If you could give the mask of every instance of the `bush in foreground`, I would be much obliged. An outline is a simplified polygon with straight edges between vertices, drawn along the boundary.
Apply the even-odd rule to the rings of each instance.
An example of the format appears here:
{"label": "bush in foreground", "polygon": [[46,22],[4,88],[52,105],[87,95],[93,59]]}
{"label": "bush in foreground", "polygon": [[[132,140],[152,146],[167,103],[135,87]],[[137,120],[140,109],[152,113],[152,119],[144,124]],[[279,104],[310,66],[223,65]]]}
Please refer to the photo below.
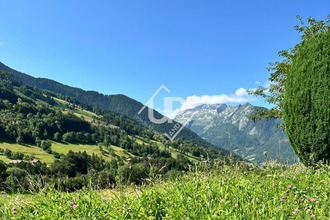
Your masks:
{"label": "bush in foreground", "polygon": [[291,145],[298,156],[305,165],[312,165],[321,160],[330,161],[330,78],[330,29],[310,37],[302,42],[292,60],[292,66],[288,75],[285,89],[284,102],[284,122],[286,131]]}

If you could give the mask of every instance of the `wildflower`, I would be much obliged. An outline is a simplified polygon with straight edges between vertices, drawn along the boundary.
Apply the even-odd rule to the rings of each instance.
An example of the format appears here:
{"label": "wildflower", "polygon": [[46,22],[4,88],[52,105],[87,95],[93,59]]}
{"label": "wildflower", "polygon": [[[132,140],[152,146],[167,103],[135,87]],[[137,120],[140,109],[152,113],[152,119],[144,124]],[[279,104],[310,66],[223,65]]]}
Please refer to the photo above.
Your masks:
{"label": "wildflower", "polygon": [[287,188],[289,189],[293,186],[290,185],[288,185]]}
{"label": "wildflower", "polygon": [[73,206],[75,204],[73,202],[69,202],[69,205]]}
{"label": "wildflower", "polygon": [[12,211],[12,214],[17,214],[17,212],[16,211]]}
{"label": "wildflower", "polygon": [[220,199],[222,200],[219,202],[223,203],[224,201],[224,199]]}
{"label": "wildflower", "polygon": [[273,188],[275,187],[275,184],[272,184]]}
{"label": "wildflower", "polygon": [[312,202],[316,202],[318,200],[314,198],[311,199]]}
{"label": "wildflower", "polygon": [[287,198],[284,196],[282,196],[282,199],[285,200]]}
{"label": "wildflower", "polygon": [[23,206],[20,206],[20,209],[23,210]]}
{"label": "wildflower", "polygon": [[311,218],[315,218],[315,215],[311,215]]}
{"label": "wildflower", "polygon": [[76,209],[78,206],[79,205],[73,205],[73,209]]}
{"label": "wildflower", "polygon": [[235,207],[238,207],[238,205],[239,204],[235,203]]}
{"label": "wildflower", "polygon": [[311,212],[311,209],[307,209],[307,212]]}
{"label": "wildflower", "polygon": [[296,214],[300,212],[300,210],[299,209],[295,209],[294,213],[296,213]]}
{"label": "wildflower", "polygon": [[11,209],[14,211],[17,209],[14,207]]}
{"label": "wildflower", "polygon": [[121,208],[117,207],[116,206],[116,210],[119,210]]}
{"label": "wildflower", "polygon": [[328,185],[328,182],[325,182],[325,185]]}
{"label": "wildflower", "polygon": [[77,198],[79,199],[80,198],[80,194],[77,194]]}

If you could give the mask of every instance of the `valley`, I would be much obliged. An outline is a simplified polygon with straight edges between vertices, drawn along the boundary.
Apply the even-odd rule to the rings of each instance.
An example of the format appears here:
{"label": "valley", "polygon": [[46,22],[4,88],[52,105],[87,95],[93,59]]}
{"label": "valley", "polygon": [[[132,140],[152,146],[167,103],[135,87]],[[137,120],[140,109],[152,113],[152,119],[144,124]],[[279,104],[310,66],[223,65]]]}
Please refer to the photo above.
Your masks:
{"label": "valley", "polygon": [[21,220],[113,220],[205,220],[330,220],[330,17],[329,13],[330,1],[214,1],[72,1],[12,1],[0,1],[0,220],[14,219]]}

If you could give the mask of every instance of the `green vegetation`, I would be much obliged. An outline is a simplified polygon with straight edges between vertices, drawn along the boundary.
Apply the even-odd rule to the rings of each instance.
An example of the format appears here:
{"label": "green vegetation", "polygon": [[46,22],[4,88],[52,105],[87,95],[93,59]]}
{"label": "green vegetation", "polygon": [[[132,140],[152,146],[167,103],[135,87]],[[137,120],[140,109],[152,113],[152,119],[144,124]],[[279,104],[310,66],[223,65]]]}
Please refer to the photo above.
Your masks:
{"label": "green vegetation", "polygon": [[0,161],[2,161],[6,163],[10,162],[10,159],[3,155],[0,155]]}
{"label": "green vegetation", "polygon": [[105,160],[109,160],[114,158],[117,156],[125,158],[135,157],[133,155],[121,148],[112,145],[107,148],[102,148],[102,152],[99,146],[95,145],[87,144],[73,144],[69,143],[69,144],[62,143],[52,142],[52,150],[60,154],[66,154],[70,151],[77,152],[83,152],[85,151],[88,155],[92,155],[93,153],[104,158]]}
{"label": "green vegetation", "polygon": [[[53,155],[51,154],[49,154],[38,147],[31,145],[26,144],[22,145],[18,144],[14,142],[10,142],[7,140],[0,139],[0,148],[4,150],[7,149],[8,149],[11,151],[16,153],[17,152],[22,153],[25,155],[27,155],[35,159],[37,159],[44,163],[49,164],[53,163],[55,159]],[[6,162],[9,162],[10,160],[11,159],[7,158],[3,160]],[[1,153],[0,153],[1,156],[5,157],[6,156],[1,155]],[[1,157],[0,159],[1,161]]]}
{"label": "green vegetation", "polygon": [[[3,151],[3,155],[12,159],[19,159],[19,162],[6,164],[0,161],[0,190],[8,192],[26,192],[45,189],[51,186],[60,191],[73,191],[81,189],[91,184],[98,189],[112,188],[118,185],[128,184],[142,184],[148,182],[146,177],[166,176],[170,176],[181,171],[188,171],[189,168],[202,163],[197,161],[193,163],[182,154],[178,154],[177,158],[172,158],[168,152],[153,152],[155,148],[151,147],[147,149],[152,153],[147,157],[140,157],[136,156],[125,160],[121,157],[112,155],[112,159],[103,156],[108,154],[101,149],[102,156],[99,156],[93,152],[91,155],[81,151],[77,152],[69,151],[66,155],[62,155],[51,164],[41,163],[35,160],[31,161],[26,159],[26,155],[12,152],[8,149]],[[21,158],[16,158],[18,154]],[[220,162],[225,164],[225,161]]]}
{"label": "green vegetation", "polygon": [[[66,155],[69,151],[78,152],[82,152],[86,151],[87,155],[92,155],[93,153],[104,158],[106,161],[115,158],[119,157],[126,158],[136,157],[122,148],[112,145],[107,148],[102,148],[102,152],[100,149],[100,146],[93,144],[82,144],[51,142],[51,147],[52,151],[57,152],[55,153]],[[56,159],[53,154],[48,153],[38,147],[31,145],[26,144],[22,145],[6,140],[0,140],[0,160],[3,160],[4,162],[8,162],[12,160],[5,156],[1,153],[1,149],[5,150],[6,148],[14,153],[21,153],[25,155],[30,156],[31,158],[40,160],[41,162],[49,165],[53,163]]]}
{"label": "green vegetation", "polygon": [[[161,134],[167,133],[172,129],[173,125],[168,123],[160,124],[155,124],[150,121],[146,110],[139,115],[137,114],[143,106],[143,104],[124,95],[104,95],[94,91],[85,91],[81,89],[68,86],[49,79],[41,78],[36,78],[12,69],[0,62],[0,70],[7,72],[14,76],[15,80],[33,88],[38,88],[49,93],[55,95],[62,100],[67,102],[59,101],[57,104],[71,110],[73,105],[80,105],[81,108],[96,113],[100,113],[105,110],[109,110],[113,113],[124,115],[129,118],[136,121],[143,126],[151,130]],[[197,134],[186,128],[184,128],[177,137],[182,139],[182,140],[194,142],[200,146],[211,148],[217,148],[222,151],[223,154],[229,155],[229,151],[218,147],[211,144],[201,138]],[[159,112],[154,111],[155,118],[159,118],[163,117]],[[84,116],[85,118],[90,120],[91,118]],[[79,114],[79,112],[75,112],[75,114]]]}
{"label": "green vegetation", "polygon": [[164,150],[169,152],[170,153],[172,157],[176,159],[178,156],[179,155],[183,156],[188,157],[189,160],[193,161],[197,161],[200,159],[197,157],[192,155],[192,153],[195,151],[190,152],[184,149],[184,146],[180,148],[175,148],[173,147],[179,145],[175,141],[170,144],[169,143],[165,143],[165,144],[159,141],[151,140],[146,139],[138,136],[137,135],[134,139],[136,143],[140,144],[151,145],[156,144],[159,148],[160,150]]}
{"label": "green vegetation", "polygon": [[[129,136],[138,136],[150,140],[158,141],[164,144],[167,142],[164,136],[155,133],[145,128],[135,121],[127,118],[125,116],[85,104],[72,97],[64,97],[50,92],[25,85],[17,81],[13,75],[0,71],[0,137],[8,140],[15,141],[19,144],[34,144],[49,153],[59,157],[58,152],[52,150],[51,145],[47,140],[52,140],[56,142],[79,143],[89,145],[93,144],[102,147],[109,148],[111,145],[121,147],[136,156],[144,156],[161,153],[158,144],[154,143],[142,146],[138,143],[132,140]],[[200,155],[207,156],[211,158],[223,157],[230,154],[227,151],[208,144],[196,145],[196,143],[191,141],[178,140],[175,144],[175,148],[188,155],[197,150]],[[108,153],[112,150],[108,148]]]}
{"label": "green vegetation", "polygon": [[182,176],[178,175],[166,180],[159,180],[152,184],[143,186],[120,187],[114,190],[96,191],[86,189],[73,193],[61,193],[51,188],[42,192],[31,195],[0,195],[0,202],[1,206],[0,217],[4,219],[12,218],[23,219],[135,219],[329,219],[330,196],[330,171],[328,166],[322,166],[317,169],[309,169],[301,165],[285,166],[272,166],[252,168],[242,164],[234,166],[223,166],[216,169],[201,171],[193,171]]}
{"label": "green vegetation", "polygon": [[170,142],[162,135],[149,130],[142,126],[137,122],[117,113],[93,107],[74,98],[60,95],[48,91],[25,85],[17,81],[13,75],[0,70],[0,137],[2,141],[0,149],[0,155],[7,164],[1,162],[0,171],[0,189],[7,192],[26,192],[36,189],[30,184],[37,183],[39,190],[51,186],[60,191],[75,191],[88,186],[90,178],[97,189],[113,188],[120,184],[143,184],[147,176],[168,175],[181,171],[187,171],[188,167],[205,160],[209,161],[220,160],[225,163],[233,159],[241,159],[236,156],[229,158],[223,150],[209,145],[198,145],[193,142],[180,139]]}
{"label": "green vegetation", "polygon": [[303,41],[292,59],[292,66],[288,75],[285,88],[284,105],[284,121],[287,134],[292,147],[298,156],[305,165],[312,165],[321,160],[330,162],[330,83],[329,77],[330,73],[330,29],[312,36]]}

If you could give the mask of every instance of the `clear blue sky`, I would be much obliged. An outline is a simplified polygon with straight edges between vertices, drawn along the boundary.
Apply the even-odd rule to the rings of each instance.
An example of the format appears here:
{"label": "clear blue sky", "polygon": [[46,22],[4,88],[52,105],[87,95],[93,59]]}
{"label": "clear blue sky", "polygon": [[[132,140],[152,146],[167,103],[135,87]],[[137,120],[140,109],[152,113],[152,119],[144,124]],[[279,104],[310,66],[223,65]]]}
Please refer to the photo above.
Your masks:
{"label": "clear blue sky", "polygon": [[[171,90],[171,95],[183,97],[209,95],[234,94],[238,88],[254,88],[256,80],[263,84],[267,81],[268,75],[266,68],[269,62],[278,60],[277,51],[289,48],[299,41],[299,36],[292,27],[298,23],[296,16],[298,14],[305,18],[309,16],[324,20],[330,12],[330,0],[259,1],[199,0],[152,0],[110,1],[58,0],[54,1],[36,0],[0,0],[0,60],[11,67],[34,76],[50,78],[66,84],[89,90],[94,90],[107,94],[124,94],[145,103],[162,83]],[[264,105],[261,101],[253,103]]]}

